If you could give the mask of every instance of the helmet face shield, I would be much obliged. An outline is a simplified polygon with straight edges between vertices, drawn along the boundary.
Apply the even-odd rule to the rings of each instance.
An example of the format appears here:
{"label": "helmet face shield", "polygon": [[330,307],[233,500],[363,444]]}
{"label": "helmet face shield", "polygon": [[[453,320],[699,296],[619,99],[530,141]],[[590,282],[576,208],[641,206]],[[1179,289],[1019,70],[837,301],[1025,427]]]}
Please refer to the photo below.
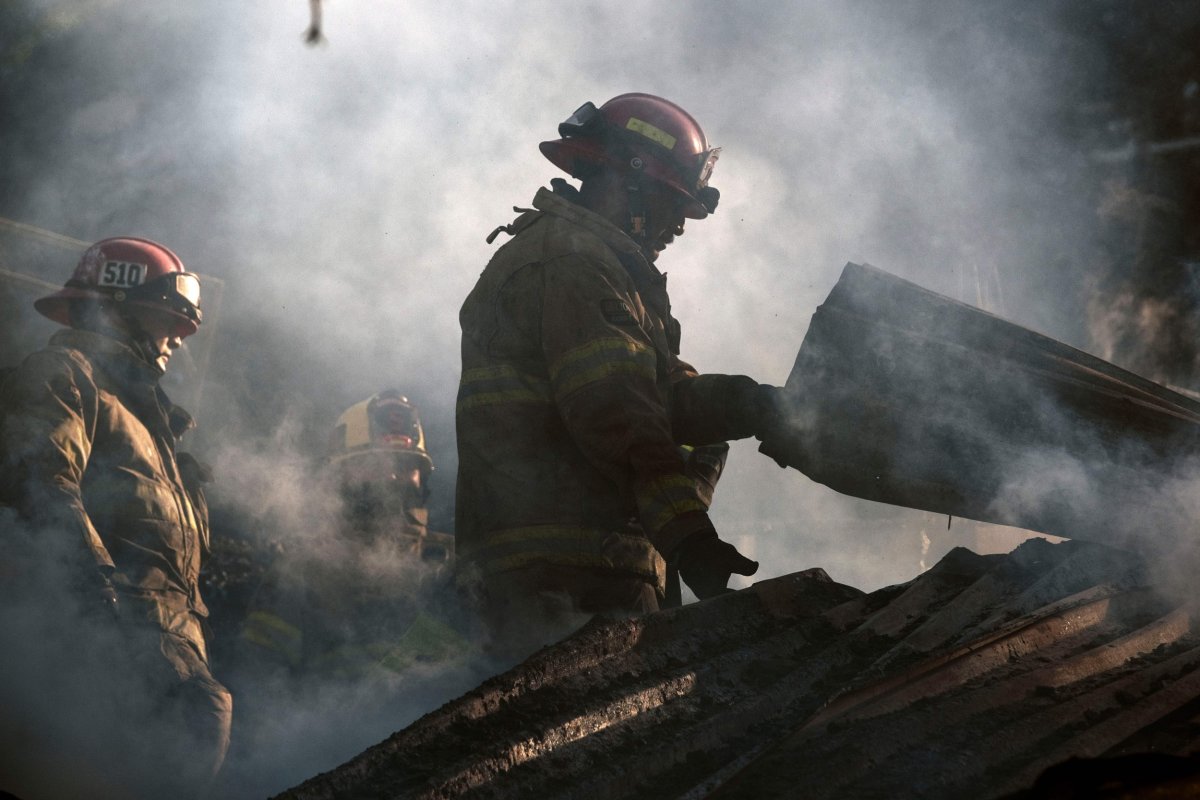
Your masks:
{"label": "helmet face shield", "polygon": [[164,276],[164,282],[171,283],[171,290],[182,297],[194,306],[198,307],[200,303],[200,283],[198,277],[192,273],[184,272],[182,273],[174,273]]}
{"label": "helmet face shield", "polygon": [[378,442],[386,446],[410,449],[416,446],[421,438],[420,424],[414,407],[398,398],[388,397],[381,397],[370,409],[373,428]]}
{"label": "helmet face shield", "polygon": [[162,307],[166,310],[183,317],[197,327],[202,321],[202,313],[199,307],[200,297],[200,283],[196,274],[185,272],[173,272],[161,276],[125,293],[128,299],[140,305],[154,307]]}

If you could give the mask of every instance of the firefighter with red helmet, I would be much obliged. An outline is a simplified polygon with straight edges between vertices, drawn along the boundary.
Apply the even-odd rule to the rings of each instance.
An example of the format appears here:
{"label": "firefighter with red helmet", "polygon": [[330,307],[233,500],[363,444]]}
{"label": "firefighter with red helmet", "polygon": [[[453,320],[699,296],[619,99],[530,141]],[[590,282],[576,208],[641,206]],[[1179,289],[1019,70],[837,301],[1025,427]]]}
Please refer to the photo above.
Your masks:
{"label": "firefighter with red helmet", "polygon": [[707,513],[709,494],[688,465],[682,445],[718,448],[727,440],[760,435],[773,418],[776,390],[744,376],[701,375],[679,358],[680,333],[656,259],[690,219],[700,220],[716,210],[719,193],[708,182],[720,149],[711,147],[696,120],[676,104],[652,95],[635,93],[617,96],[598,108],[587,102],[559,126],[560,139],[541,143],[542,154],[582,183],[577,189],[560,178],[535,194],[531,209],[487,237],[490,243],[502,231],[514,237],[497,251],[461,308],[462,366],[456,414],[459,461],[456,507],[456,539],[460,584],[473,593],[496,650],[515,657],[568,632],[591,613],[654,611],[664,598],[667,561],[700,599],[722,593],[732,574],[752,575],[758,566],[719,537]]}
{"label": "firefighter with red helmet", "polygon": [[[189,415],[170,401],[158,383],[174,353],[201,326],[200,282],[170,249],[147,239],[117,236],[91,245],[62,289],[35,302],[37,311],[66,328],[4,377],[0,389],[0,513],[9,565],[20,565],[0,591],[5,595],[0,629],[6,723],[21,728],[16,740],[7,724],[2,744],[6,788],[18,791],[24,770],[32,796],[42,796],[48,784],[67,796],[187,796],[201,792],[219,769],[229,740],[232,696],[210,673],[205,607],[197,581],[210,539],[203,483],[209,476],[200,462],[176,449],[178,439],[193,425]],[[53,702],[39,715],[38,702]]]}

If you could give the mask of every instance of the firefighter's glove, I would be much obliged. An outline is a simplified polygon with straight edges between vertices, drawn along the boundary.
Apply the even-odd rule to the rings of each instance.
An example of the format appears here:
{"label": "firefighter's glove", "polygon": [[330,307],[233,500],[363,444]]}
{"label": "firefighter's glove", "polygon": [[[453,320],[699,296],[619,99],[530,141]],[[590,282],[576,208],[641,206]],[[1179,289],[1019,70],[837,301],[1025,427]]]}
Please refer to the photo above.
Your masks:
{"label": "firefighter's glove", "polygon": [[784,388],[765,384],[758,384],[751,398],[754,420],[754,437],[761,441],[766,441],[775,436],[785,427],[787,418],[785,407]]}
{"label": "firefighter's glove", "polygon": [[681,580],[702,600],[728,592],[727,584],[732,574],[750,576],[757,571],[759,564],[740,554],[734,546],[718,538],[714,529],[693,535],[680,546],[676,559]]}
{"label": "firefighter's glove", "polygon": [[760,384],[747,376],[732,376],[728,381],[726,414],[729,426],[736,434],[735,438],[752,436],[765,444],[776,441],[786,434],[788,429],[788,404],[784,388],[766,384]]}
{"label": "firefighter's glove", "polygon": [[759,451],[775,460],[780,467],[799,466],[799,457],[804,451],[803,440],[790,412],[791,405],[784,388],[761,384],[757,388],[754,398],[754,405],[756,421],[754,436],[760,441]]}

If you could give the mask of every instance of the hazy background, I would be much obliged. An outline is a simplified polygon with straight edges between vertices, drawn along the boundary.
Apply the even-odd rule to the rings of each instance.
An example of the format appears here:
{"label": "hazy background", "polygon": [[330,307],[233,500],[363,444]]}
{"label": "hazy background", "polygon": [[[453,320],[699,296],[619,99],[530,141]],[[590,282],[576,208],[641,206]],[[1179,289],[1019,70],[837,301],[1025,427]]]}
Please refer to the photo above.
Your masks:
{"label": "hazy background", "polygon": [[[450,526],[459,305],[492,251],[483,237],[557,173],[536,148],[577,105],[633,90],[662,94],[688,108],[723,152],[713,181],[723,192],[719,213],[690,229],[661,259],[684,330],[683,355],[704,371],[745,373],[765,382],[783,383],[810,317],[847,261],[866,261],[1084,348],[1095,345],[1085,318],[1102,221],[1097,212],[1102,183],[1129,168],[1096,161],[1093,151],[1129,140],[1102,118],[1112,93],[1112,40],[1133,22],[1117,3],[756,3],[326,2],[323,46],[303,46],[307,2],[195,3],[6,0],[3,62],[3,216],[89,241],[121,232],[147,236],[171,245],[190,267],[227,281],[195,447],[223,466],[213,499],[238,499],[237,462],[260,465],[281,447],[314,450],[341,409],[389,385],[400,389],[422,407],[436,463],[434,526]],[[763,560],[760,578],[823,565],[836,579],[868,589],[914,576],[922,563],[920,529],[941,530],[942,522],[842,498],[738,444],[713,509],[717,526]],[[293,476],[284,470],[275,500],[255,490],[254,501],[287,505]],[[244,460],[230,444],[256,451]]]}
{"label": "hazy background", "polygon": [[[306,470],[342,409],[386,387],[397,387],[421,407],[435,472],[432,528],[451,528],[455,462],[453,410],[459,372],[457,309],[494,249],[483,238],[559,173],[536,149],[577,106],[632,90],[661,94],[688,109],[723,152],[712,179],[723,195],[716,215],[696,223],[661,258],[683,333],[683,356],[703,371],[743,373],[774,384],[785,381],[811,316],[847,261],[864,261],[1174,385],[1195,389],[1196,157],[1188,138],[1200,132],[1200,75],[1193,50],[1200,14],[1188,3],[1063,2],[648,2],[330,0],[323,4],[326,43],[305,47],[306,0],[167,2],[160,0],[0,0],[0,216],[87,241],[119,234],[146,236],[172,246],[190,268],[224,280],[223,306],[209,318],[213,350],[191,447],[218,467],[213,505],[267,518],[284,535],[307,526]],[[763,562],[757,580],[821,565],[837,580],[867,590],[910,579],[954,545],[1006,548],[1016,539],[941,518],[840,496],[736,443],[712,511],[718,530]],[[75,264],[72,256],[45,278],[59,284]],[[21,325],[14,310],[0,325]]]}

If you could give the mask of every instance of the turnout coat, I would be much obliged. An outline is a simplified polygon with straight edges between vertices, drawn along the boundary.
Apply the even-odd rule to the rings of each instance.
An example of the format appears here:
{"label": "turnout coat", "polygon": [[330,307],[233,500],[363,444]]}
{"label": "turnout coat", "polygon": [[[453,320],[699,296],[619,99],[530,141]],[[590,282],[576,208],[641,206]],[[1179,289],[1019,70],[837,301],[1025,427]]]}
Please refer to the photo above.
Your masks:
{"label": "turnout coat", "polygon": [[665,280],[635,241],[610,222],[558,194],[542,188],[529,209],[504,229],[515,237],[497,251],[461,308],[462,366],[456,414],[459,461],[456,506],[456,542],[460,575],[491,575],[537,563],[590,568],[653,582],[662,593],[663,565],[681,541],[707,523],[708,496],[686,470],[684,445],[705,445],[751,434],[739,428],[737,398],[758,384],[745,376],[701,375],[679,358],[680,326],[672,316]]}
{"label": "turnout coat", "polygon": [[201,483],[202,467],[189,456],[176,453],[176,438],[193,424],[187,413],[172,404],[158,385],[158,373],[120,341],[91,331],[68,329],[55,334],[48,347],[31,355],[0,383],[0,455],[3,459],[0,505],[15,508],[33,534],[38,552],[51,553],[65,564],[67,578],[84,586],[110,583],[120,597],[123,610],[188,640],[208,660],[200,619],[208,615],[199,591],[200,562],[209,545],[208,513]]}

